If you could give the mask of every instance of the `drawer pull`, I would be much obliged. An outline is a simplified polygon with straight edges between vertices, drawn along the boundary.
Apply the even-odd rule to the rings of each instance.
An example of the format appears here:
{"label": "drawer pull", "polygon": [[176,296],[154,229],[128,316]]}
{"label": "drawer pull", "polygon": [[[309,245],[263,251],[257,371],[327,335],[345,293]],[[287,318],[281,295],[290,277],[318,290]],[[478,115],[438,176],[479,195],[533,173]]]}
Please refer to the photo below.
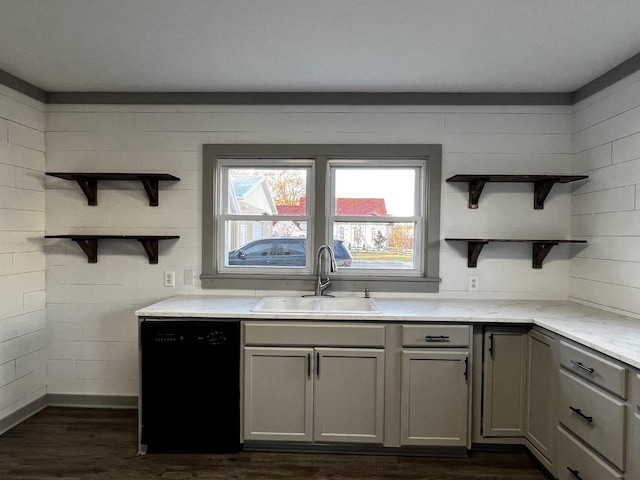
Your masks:
{"label": "drawer pull", "polygon": [[570,360],[570,363],[579,368],[589,373],[589,374],[593,374],[594,373],[594,369],[589,367],[587,367],[580,362],[578,361]]}
{"label": "drawer pull", "polygon": [[578,480],[582,480],[582,477],[579,476],[579,474],[578,470],[574,470],[567,466],[567,470]]}
{"label": "drawer pull", "polygon": [[446,342],[450,340],[449,336],[442,335],[438,336],[436,336],[428,335],[424,337],[427,342]]}
{"label": "drawer pull", "polygon": [[307,377],[310,378],[311,378],[311,355],[309,352],[307,355]]}
{"label": "drawer pull", "polygon": [[575,408],[571,406],[569,406],[569,409],[576,414],[585,420],[586,422],[591,423],[593,422],[593,417],[584,415],[581,411],[581,409]]}

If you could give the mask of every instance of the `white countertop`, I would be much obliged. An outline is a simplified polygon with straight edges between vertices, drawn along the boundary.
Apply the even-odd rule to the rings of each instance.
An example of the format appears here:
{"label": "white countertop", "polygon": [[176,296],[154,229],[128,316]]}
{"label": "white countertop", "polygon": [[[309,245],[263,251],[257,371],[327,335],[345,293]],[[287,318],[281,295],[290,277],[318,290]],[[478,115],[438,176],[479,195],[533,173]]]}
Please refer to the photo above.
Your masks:
{"label": "white countertop", "polygon": [[324,320],[347,321],[404,322],[425,321],[479,323],[532,324],[549,330],[640,369],[640,320],[582,305],[571,302],[547,301],[488,300],[466,300],[444,299],[431,300],[408,298],[374,298],[382,313],[375,315],[358,315],[322,313],[305,314],[303,319],[299,313],[258,313],[250,311],[262,297],[246,296],[179,295],[135,311],[138,317],[205,318],[235,318],[244,319],[320,321]]}

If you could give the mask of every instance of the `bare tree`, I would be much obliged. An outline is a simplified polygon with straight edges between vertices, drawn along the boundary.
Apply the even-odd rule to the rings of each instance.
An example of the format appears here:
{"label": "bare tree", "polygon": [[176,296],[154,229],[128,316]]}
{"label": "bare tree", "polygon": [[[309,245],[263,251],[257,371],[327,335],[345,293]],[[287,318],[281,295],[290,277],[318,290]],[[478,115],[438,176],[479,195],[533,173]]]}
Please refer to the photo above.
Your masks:
{"label": "bare tree", "polygon": [[304,171],[296,170],[280,169],[282,170],[268,170],[264,172],[267,183],[272,193],[273,198],[276,205],[298,205],[301,199],[305,196],[306,188],[306,176]]}

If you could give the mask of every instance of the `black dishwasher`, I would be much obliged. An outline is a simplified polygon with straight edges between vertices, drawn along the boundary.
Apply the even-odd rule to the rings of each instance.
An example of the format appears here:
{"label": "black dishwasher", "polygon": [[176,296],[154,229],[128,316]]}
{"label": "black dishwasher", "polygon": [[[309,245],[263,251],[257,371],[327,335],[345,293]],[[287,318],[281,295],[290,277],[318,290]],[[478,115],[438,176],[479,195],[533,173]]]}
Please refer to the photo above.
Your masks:
{"label": "black dishwasher", "polygon": [[239,320],[154,320],[144,319],[141,323],[141,390],[142,418],[141,443],[147,445],[147,453],[222,453],[235,452],[240,449],[240,420],[239,373],[240,365]]}

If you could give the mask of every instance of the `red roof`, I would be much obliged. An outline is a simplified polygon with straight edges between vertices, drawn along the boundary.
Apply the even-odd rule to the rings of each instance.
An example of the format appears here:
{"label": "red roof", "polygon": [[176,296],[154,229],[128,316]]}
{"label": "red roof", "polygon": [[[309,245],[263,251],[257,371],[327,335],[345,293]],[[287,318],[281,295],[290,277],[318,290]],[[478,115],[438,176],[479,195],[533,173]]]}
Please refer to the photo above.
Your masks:
{"label": "red roof", "polygon": [[[337,215],[344,216],[387,216],[388,214],[384,198],[337,198]],[[283,215],[304,215],[306,208],[306,198],[301,198],[299,205],[277,205],[278,214]]]}
{"label": "red roof", "polygon": [[336,214],[342,216],[369,216],[373,215],[378,216],[388,216],[385,201],[383,198],[337,198]]}

